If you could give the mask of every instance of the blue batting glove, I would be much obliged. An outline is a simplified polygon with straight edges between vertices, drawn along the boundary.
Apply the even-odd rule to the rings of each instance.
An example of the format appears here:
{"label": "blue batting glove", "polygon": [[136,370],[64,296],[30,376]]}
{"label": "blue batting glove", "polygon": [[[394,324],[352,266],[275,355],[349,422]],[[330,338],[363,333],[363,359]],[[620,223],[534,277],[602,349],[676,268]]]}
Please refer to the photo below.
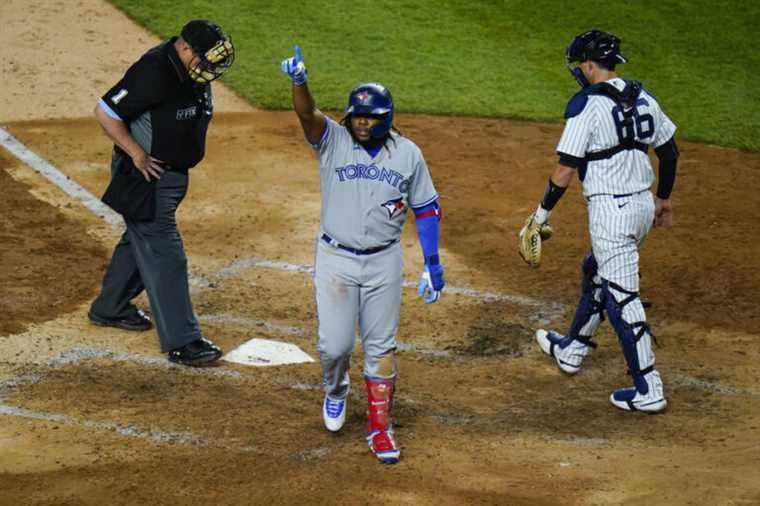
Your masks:
{"label": "blue batting glove", "polygon": [[421,275],[418,287],[418,295],[424,298],[425,303],[430,304],[436,302],[440,297],[442,291],[445,285],[444,274],[444,269],[442,265],[438,264],[434,265],[425,265],[423,273]]}
{"label": "blue batting glove", "polygon": [[286,59],[281,62],[281,70],[290,77],[294,85],[300,86],[307,82],[308,75],[303,59],[300,47],[297,44],[294,48],[294,56]]}

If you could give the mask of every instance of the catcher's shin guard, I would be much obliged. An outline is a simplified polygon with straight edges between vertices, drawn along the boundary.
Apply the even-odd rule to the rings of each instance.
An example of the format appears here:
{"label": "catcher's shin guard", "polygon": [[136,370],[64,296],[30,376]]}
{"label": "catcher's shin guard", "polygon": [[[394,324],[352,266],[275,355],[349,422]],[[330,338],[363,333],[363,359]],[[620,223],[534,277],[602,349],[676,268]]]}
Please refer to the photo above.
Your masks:
{"label": "catcher's shin guard", "polygon": [[393,397],[395,386],[395,378],[384,379],[365,377],[368,400],[367,442],[371,451],[382,463],[397,463],[401,454],[395,441],[390,415],[393,405]]}
{"label": "catcher's shin guard", "polygon": [[574,374],[579,371],[583,360],[590,351],[597,346],[591,339],[604,317],[602,298],[601,279],[597,274],[598,266],[593,254],[589,253],[583,258],[582,269],[581,296],[569,332],[564,336],[553,331],[538,330],[535,335],[538,344],[545,353],[555,358],[558,367],[563,371],[569,374]]}
{"label": "catcher's shin guard", "polygon": [[584,343],[588,343],[604,318],[604,305],[602,301],[602,290],[601,279],[598,274],[598,266],[593,254],[589,253],[583,258],[582,268],[581,296],[569,331],[567,335]]}
{"label": "catcher's shin guard", "polygon": [[667,404],[664,397],[662,384],[659,374],[654,368],[655,359],[651,343],[653,337],[647,324],[644,309],[637,292],[629,291],[610,281],[603,280],[602,285],[603,296],[607,315],[618,336],[628,368],[628,372],[633,378],[635,388],[621,389],[612,394],[610,399],[613,404],[623,409],[654,412],[663,410]]}

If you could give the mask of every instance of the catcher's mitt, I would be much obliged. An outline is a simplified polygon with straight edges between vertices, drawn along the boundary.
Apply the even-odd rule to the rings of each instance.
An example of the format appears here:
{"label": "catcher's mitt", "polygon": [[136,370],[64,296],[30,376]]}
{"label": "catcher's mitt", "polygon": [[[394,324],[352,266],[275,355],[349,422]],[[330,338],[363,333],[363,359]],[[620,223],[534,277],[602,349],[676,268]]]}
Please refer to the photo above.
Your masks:
{"label": "catcher's mitt", "polygon": [[536,268],[540,265],[542,253],[542,242],[547,240],[553,235],[553,230],[550,225],[546,223],[539,225],[535,220],[535,213],[532,213],[527,219],[519,234],[519,252],[524,261],[532,268]]}

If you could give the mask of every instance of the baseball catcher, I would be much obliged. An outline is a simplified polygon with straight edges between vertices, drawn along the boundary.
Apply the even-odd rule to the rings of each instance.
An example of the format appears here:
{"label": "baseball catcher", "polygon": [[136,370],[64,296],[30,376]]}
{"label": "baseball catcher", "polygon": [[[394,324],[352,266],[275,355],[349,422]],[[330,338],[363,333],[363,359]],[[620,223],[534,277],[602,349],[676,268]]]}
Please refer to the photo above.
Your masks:
{"label": "baseball catcher", "polygon": [[[597,29],[576,36],[566,50],[568,69],[583,89],[570,99],[565,111],[566,124],[557,149],[560,162],[549,180],[542,200],[534,214],[529,217],[520,234],[520,253],[533,268],[540,264],[542,233],[550,214],[577,172],[583,187],[583,194],[588,205],[591,251],[582,261],[581,296],[571,325],[566,335],[539,329],[535,337],[541,349],[553,358],[560,369],[569,374],[577,374],[584,359],[596,345],[591,339],[606,314],[618,336],[633,385],[613,392],[609,399],[615,407],[630,411],[660,412],[667,407],[661,376],[655,368],[655,359],[651,344],[652,336],[639,293],[639,248],[652,226],[669,226],[672,218],[670,195],[674,184],[678,152],[674,138],[676,127],[653,96],[637,81],[623,80],[615,73],[616,65],[628,62],[620,52],[620,38]],[[656,197],[650,191],[654,178],[647,151],[653,148],[659,160],[659,174]]]}

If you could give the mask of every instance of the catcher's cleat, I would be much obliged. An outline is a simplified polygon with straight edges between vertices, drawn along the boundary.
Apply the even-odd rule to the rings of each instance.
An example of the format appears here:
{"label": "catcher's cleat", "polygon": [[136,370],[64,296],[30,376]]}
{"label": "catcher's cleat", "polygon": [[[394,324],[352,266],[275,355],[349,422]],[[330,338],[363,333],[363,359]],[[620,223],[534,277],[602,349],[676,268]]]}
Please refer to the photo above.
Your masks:
{"label": "catcher's cleat", "polygon": [[197,367],[206,365],[216,361],[222,356],[222,352],[220,348],[209,340],[205,338],[201,338],[182,347],[170,351],[168,355],[168,360],[172,362],[184,365]]}
{"label": "catcher's cleat", "polygon": [[367,435],[367,440],[369,447],[372,452],[382,463],[389,464],[394,464],[398,462],[400,458],[400,451],[396,444],[392,427],[388,427],[387,430],[376,429]]}
{"label": "catcher's cleat", "polygon": [[662,380],[659,374],[655,369],[643,376],[642,381],[637,381],[638,387],[623,388],[615,391],[610,397],[610,402],[615,406],[623,410],[630,411],[640,411],[650,413],[655,413],[663,411],[667,405],[667,401],[664,396]]}
{"label": "catcher's cleat", "polygon": [[135,308],[134,312],[125,317],[119,318],[103,318],[93,313],[92,311],[88,312],[88,317],[91,323],[100,326],[112,327],[130,331],[146,331],[152,329],[153,325],[149,316],[142,311]]}
{"label": "catcher's cleat", "polygon": [[323,419],[326,429],[331,432],[338,432],[343,427],[346,418],[347,398],[343,399],[332,399],[329,395],[325,395],[322,412],[323,416]]}
{"label": "catcher's cleat", "polygon": [[578,339],[564,336],[556,332],[540,329],[535,332],[535,338],[544,353],[553,357],[558,367],[564,372],[570,374],[574,374],[579,371],[583,360],[592,348],[596,348],[596,343],[589,340],[585,342]]}

